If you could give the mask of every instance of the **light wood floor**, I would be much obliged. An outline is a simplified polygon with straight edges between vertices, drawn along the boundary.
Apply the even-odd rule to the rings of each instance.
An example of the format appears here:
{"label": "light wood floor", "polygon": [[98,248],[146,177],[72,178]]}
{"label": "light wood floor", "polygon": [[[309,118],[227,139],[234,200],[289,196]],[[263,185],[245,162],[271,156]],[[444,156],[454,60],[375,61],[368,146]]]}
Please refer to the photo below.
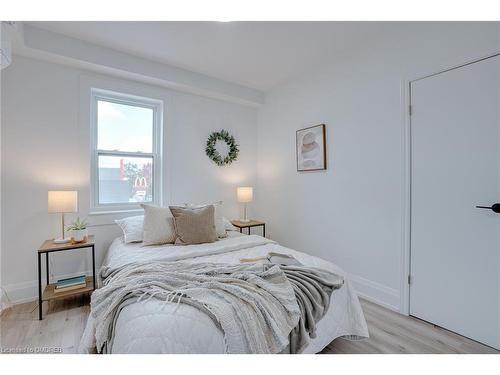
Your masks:
{"label": "light wood floor", "polygon": [[[401,315],[369,302],[361,300],[370,332],[370,338],[362,341],[350,341],[342,339],[337,339],[321,352],[329,354],[398,353],[500,353],[493,349],[418,319]],[[36,302],[17,305],[2,314],[0,321],[0,346],[5,353],[5,349],[42,347],[51,348],[61,348],[64,353],[75,353],[89,313],[89,298],[80,296],[72,299],[51,301],[50,307],[44,302],[44,317],[42,321],[37,320]]]}

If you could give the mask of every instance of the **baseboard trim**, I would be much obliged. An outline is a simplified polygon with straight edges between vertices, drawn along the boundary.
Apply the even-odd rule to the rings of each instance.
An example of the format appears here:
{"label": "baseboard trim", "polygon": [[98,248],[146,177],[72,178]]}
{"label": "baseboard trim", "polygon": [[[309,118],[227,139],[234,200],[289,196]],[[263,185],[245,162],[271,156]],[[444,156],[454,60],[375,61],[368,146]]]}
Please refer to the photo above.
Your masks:
{"label": "baseboard trim", "polygon": [[351,283],[356,291],[358,296],[369,301],[382,306],[396,312],[400,313],[400,296],[399,291],[381,284],[356,275],[351,274],[348,276]]}

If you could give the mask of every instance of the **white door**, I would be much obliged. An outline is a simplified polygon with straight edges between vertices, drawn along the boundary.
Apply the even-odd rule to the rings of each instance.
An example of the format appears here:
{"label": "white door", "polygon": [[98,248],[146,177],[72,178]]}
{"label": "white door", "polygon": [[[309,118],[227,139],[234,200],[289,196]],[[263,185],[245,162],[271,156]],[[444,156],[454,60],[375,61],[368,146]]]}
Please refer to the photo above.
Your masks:
{"label": "white door", "polygon": [[500,57],[496,56],[410,83],[412,108],[411,123],[411,162],[412,166],[411,185],[411,255],[410,314],[496,348],[500,350],[500,214],[490,209],[475,208],[478,206],[489,206],[500,201]]}

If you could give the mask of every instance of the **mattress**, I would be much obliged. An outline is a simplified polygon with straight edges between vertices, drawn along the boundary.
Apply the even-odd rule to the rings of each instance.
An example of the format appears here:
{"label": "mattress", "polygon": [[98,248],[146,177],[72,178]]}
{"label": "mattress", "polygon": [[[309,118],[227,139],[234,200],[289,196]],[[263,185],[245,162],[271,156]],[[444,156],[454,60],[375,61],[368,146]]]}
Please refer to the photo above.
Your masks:
{"label": "mattress", "polygon": [[[310,255],[281,246],[275,242],[256,235],[243,235],[237,232],[229,232],[228,238],[209,244],[185,246],[175,246],[169,245],[144,247],[140,244],[125,244],[122,238],[115,239],[109,248],[99,275],[104,278],[116,267],[137,261],[160,260],[191,262],[195,263],[204,262],[235,264],[240,263],[240,259],[264,256],[271,252],[289,254],[305,265],[326,269],[344,277],[345,281],[344,285],[333,293],[328,311],[317,325],[316,337],[312,338],[304,353],[318,353],[335,339],[341,337],[349,339],[362,339],[368,337],[367,325],[357,296],[344,271],[334,264]],[[124,307],[116,320],[112,353],[160,353],[213,354],[226,352],[223,334],[216,326],[211,318],[187,304],[166,303],[152,298],[148,300],[130,304]],[[93,347],[93,319],[90,315],[80,346],[80,352],[88,352]]]}

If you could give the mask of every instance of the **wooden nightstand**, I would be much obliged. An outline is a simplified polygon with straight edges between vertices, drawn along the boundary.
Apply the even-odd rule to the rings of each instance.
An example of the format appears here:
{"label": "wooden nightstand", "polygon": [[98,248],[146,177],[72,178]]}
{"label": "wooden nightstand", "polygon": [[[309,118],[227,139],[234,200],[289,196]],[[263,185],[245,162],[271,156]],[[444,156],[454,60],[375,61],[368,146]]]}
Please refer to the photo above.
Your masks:
{"label": "wooden nightstand", "polygon": [[250,233],[252,227],[262,226],[263,233],[263,237],[265,237],[265,222],[255,220],[251,220],[247,222],[243,222],[239,220],[232,220],[231,223],[240,230],[240,233],[243,233],[243,228],[248,228],[248,234],[250,235],[251,231]]}
{"label": "wooden nightstand", "polygon": [[[57,244],[52,241],[54,240],[46,240],[40,247],[37,252],[38,260],[38,294],[39,316],[39,320],[42,320],[42,305],[43,301],[48,301],[54,299],[61,298],[83,294],[91,292],[95,289],[96,284],[95,267],[95,245],[94,236],[88,236],[88,240],[86,242]],[[84,248],[92,248],[92,276],[86,276],[86,286],[82,288],[56,293],[54,292],[55,284],[50,284],[49,279],[49,253],[54,252],[81,249]],[[46,257],[46,280],[47,284],[42,294],[41,256],[45,253]]]}

